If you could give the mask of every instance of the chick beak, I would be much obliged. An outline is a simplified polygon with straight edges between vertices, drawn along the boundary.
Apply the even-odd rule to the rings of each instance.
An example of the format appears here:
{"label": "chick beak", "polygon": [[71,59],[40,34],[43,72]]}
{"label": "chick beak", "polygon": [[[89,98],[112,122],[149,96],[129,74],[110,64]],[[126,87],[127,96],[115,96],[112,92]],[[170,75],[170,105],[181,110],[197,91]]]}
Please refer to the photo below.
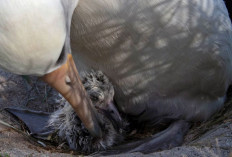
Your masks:
{"label": "chick beak", "polygon": [[96,111],[83,86],[81,81],[77,70],[71,54],[69,54],[67,60],[68,61],[64,64],[58,69],[50,73],[43,76],[42,79],[54,88],[61,94],[63,95],[66,100],[70,103],[77,114],[85,126],[93,136],[98,137],[102,137],[102,131],[100,125],[100,121],[97,116]]}
{"label": "chick beak", "polygon": [[112,102],[108,103],[104,108],[98,108],[96,109],[100,109],[103,113],[111,122],[113,126],[116,130],[120,130],[118,129],[122,128],[123,122],[122,124],[122,119],[117,109],[113,103],[114,102]]}

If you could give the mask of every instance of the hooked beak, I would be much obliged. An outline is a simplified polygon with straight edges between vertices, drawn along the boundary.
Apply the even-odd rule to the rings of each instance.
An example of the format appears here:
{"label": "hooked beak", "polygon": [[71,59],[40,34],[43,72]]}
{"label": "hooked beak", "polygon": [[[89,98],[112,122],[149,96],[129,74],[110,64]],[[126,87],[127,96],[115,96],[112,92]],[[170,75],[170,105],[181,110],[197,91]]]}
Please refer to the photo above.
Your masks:
{"label": "hooked beak", "polygon": [[122,128],[123,124],[122,119],[117,109],[113,103],[111,101],[110,104],[109,102],[105,108],[101,108],[97,107],[97,109],[101,110],[102,113],[103,111],[103,113],[111,122],[113,126],[116,130],[120,130],[118,129]]}
{"label": "hooked beak", "polygon": [[102,137],[102,131],[100,125],[99,126],[100,123],[96,113],[95,109],[84,88],[81,81],[77,70],[71,54],[69,54],[66,63],[56,70],[50,73],[43,76],[42,79],[57,90],[59,93],[63,95],[65,99],[69,102],[85,126],[93,136],[98,137]]}

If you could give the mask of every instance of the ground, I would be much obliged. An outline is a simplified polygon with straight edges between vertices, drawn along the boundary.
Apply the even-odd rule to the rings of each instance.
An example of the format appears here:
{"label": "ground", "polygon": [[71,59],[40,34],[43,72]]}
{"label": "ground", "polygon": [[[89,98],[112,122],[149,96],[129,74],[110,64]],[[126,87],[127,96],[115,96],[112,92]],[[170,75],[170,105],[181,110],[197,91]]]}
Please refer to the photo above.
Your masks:
{"label": "ground", "polygon": [[[229,99],[226,104],[226,107],[207,122],[200,124],[195,124],[191,129],[191,130],[185,138],[185,142],[182,146],[168,150],[157,152],[150,154],[145,154],[137,153],[118,155],[127,157],[130,156],[136,157],[137,156],[148,156],[161,157],[165,156],[180,157],[195,157],[199,156],[212,157],[210,156],[221,157],[228,156],[232,157],[232,135],[232,104],[231,106],[232,100]],[[22,108],[28,108],[48,112],[56,110],[60,97],[55,90],[50,87],[41,81],[36,77],[30,77],[30,80],[25,77],[16,75],[0,70],[0,120],[6,122],[19,130],[24,130],[19,122],[13,117],[4,111],[2,110],[6,107],[10,107],[14,106]],[[40,144],[40,141],[30,138],[26,132],[22,133],[0,124],[0,157],[17,156],[26,156],[31,157],[36,156],[63,157],[74,156],[78,154],[76,152],[62,150],[58,147],[52,146],[43,147],[44,143]]]}

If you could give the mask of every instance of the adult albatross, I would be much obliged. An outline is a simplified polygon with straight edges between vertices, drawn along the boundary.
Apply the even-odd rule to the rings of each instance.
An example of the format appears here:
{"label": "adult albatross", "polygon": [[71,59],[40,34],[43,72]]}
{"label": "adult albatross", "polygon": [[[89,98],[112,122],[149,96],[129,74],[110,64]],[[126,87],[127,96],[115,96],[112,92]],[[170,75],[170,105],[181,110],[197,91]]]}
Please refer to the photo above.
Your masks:
{"label": "adult albatross", "polygon": [[[130,151],[150,152],[158,149],[169,148],[180,144],[191,122],[205,121],[213,114],[223,107],[227,90],[232,80],[232,33],[231,22],[223,0],[174,0],[170,1],[166,0],[81,0],[73,15],[73,25],[71,33],[72,48],[78,71],[86,71],[93,69],[98,69],[108,76],[115,88],[115,97],[119,110],[134,119],[137,123],[152,127],[162,124],[171,124],[167,129],[155,136],[123,147],[115,152]],[[67,18],[77,1],[21,0],[9,0],[0,2],[0,29],[1,33],[0,42],[0,62],[1,67],[15,73],[24,74],[46,75],[44,79],[65,95],[66,91],[70,89],[72,94],[66,96],[78,114],[89,130],[98,135],[100,130],[93,108],[85,94],[76,98],[72,97],[74,93],[80,93],[83,89],[79,82],[74,81],[76,75],[69,75],[54,82],[54,75],[67,68],[68,63],[58,68],[60,63],[64,62],[63,55],[70,51],[69,38],[69,24],[71,17]],[[81,96],[84,106],[78,104]],[[49,73],[57,68],[55,72]]]}
{"label": "adult albatross", "polygon": [[103,71],[112,83],[115,89],[115,100],[119,110],[131,118],[136,121],[137,126],[156,127],[162,124],[170,125],[167,129],[157,135],[136,143],[123,146],[119,149],[114,151],[114,153],[136,151],[149,152],[165,148],[169,148],[180,144],[191,123],[205,121],[223,107],[226,97],[227,90],[232,80],[232,30],[231,23],[228,12],[223,0],[107,0],[80,0],[78,5],[74,12],[73,16],[71,34],[73,55],[79,71],[87,71],[91,69],[97,69]]}
{"label": "adult albatross", "polygon": [[6,1],[0,1],[0,67],[13,73],[23,75],[32,75],[43,76],[43,80],[52,86],[68,100],[84,124],[91,133],[96,136],[101,136],[101,129],[94,110],[90,101],[82,85],[77,71],[71,55],[70,42],[69,36],[70,32],[70,25],[73,12],[79,0],[8,0]]}

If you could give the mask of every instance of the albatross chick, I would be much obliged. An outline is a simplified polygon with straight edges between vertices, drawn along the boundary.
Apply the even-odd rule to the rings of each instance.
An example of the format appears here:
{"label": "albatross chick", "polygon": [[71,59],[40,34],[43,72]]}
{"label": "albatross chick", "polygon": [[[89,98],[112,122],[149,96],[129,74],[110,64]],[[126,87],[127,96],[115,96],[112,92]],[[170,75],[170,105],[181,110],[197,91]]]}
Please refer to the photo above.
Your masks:
{"label": "albatross chick", "polygon": [[82,73],[81,76],[82,82],[87,92],[98,112],[100,117],[104,123],[102,125],[103,131],[104,133],[102,138],[97,138],[90,135],[90,134],[76,114],[70,104],[66,100],[60,108],[51,115],[48,126],[55,130],[56,134],[55,135],[56,142],[60,143],[64,142],[68,144],[71,149],[87,153],[90,153],[95,151],[104,150],[122,141],[123,141],[123,137],[124,131],[122,126],[126,126],[126,121],[122,122],[119,114],[113,103],[114,90],[113,86],[109,81],[107,77],[100,71],[95,72],[93,71],[89,73]]}

